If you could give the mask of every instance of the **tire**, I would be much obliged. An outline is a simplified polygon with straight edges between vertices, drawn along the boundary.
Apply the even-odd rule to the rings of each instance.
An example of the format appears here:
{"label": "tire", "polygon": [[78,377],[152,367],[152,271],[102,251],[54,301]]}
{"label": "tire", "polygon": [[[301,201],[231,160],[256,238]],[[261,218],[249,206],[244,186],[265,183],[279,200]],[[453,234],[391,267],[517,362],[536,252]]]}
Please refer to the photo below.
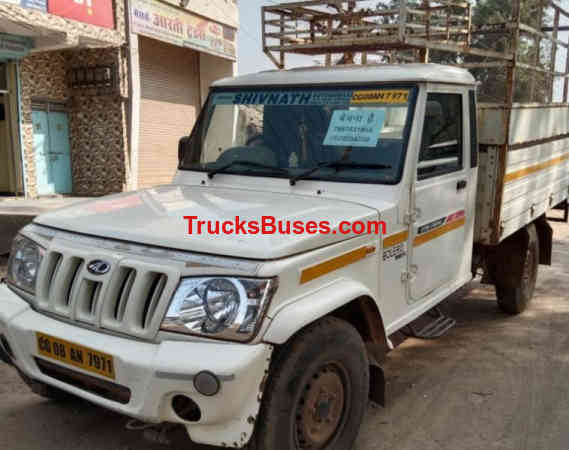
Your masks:
{"label": "tire", "polygon": [[536,229],[534,224],[530,224],[526,229],[529,236],[528,245],[525,257],[522,275],[521,279],[517,287],[513,287],[497,284],[495,285],[498,304],[501,310],[509,314],[513,315],[522,313],[527,307],[533,296],[537,279],[539,260],[539,242]]}
{"label": "tire", "polygon": [[301,331],[275,353],[255,434],[250,445],[251,449],[264,450],[350,450],[356,438],[368,403],[369,387],[369,364],[365,346],[358,332],[348,323],[339,319],[328,317],[318,321]]}

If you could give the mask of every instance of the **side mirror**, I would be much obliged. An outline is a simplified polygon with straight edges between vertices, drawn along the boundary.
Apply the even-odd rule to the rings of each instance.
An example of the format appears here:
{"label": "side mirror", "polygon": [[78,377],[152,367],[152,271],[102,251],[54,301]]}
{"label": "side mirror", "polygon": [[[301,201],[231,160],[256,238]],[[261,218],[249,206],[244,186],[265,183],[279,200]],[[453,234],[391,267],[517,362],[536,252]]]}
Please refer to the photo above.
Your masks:
{"label": "side mirror", "polygon": [[186,154],[187,151],[189,151],[190,136],[184,136],[179,140],[178,149],[178,160],[181,165],[183,159]]}

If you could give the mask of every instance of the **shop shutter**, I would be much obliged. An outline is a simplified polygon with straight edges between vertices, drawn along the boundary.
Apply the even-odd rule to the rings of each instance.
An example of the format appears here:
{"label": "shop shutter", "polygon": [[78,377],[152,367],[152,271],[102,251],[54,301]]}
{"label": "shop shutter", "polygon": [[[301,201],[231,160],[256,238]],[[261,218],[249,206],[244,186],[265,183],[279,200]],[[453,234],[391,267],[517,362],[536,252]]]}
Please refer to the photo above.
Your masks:
{"label": "shop shutter", "polygon": [[170,183],[177,167],[178,139],[190,133],[199,112],[200,102],[199,77],[199,54],[192,50],[175,46],[140,36],[139,47],[141,91],[138,178],[138,186],[141,188]]}

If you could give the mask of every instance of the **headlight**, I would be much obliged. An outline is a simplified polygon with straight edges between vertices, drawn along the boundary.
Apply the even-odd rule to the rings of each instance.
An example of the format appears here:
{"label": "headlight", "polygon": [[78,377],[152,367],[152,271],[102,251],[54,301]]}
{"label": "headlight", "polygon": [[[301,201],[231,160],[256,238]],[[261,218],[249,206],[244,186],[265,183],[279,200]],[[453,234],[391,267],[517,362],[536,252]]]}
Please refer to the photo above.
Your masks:
{"label": "headlight", "polygon": [[17,287],[22,289],[30,293],[35,293],[37,275],[45,250],[40,246],[31,240],[21,235],[17,235],[13,242],[8,267],[8,280]]}
{"label": "headlight", "polygon": [[162,330],[178,332],[241,341],[247,341],[253,338],[267,305],[277,286],[277,279],[258,279],[223,277],[183,278],[174,295],[161,327]]}

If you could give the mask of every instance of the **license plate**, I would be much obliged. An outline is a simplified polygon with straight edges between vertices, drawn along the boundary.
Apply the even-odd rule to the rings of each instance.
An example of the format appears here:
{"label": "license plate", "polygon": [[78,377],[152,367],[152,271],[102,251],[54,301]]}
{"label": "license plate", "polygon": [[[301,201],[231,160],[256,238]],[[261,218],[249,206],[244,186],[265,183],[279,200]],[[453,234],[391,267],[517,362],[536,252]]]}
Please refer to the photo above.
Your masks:
{"label": "license plate", "polygon": [[37,332],[36,334],[38,351],[39,355],[67,364],[80,368],[84,370],[104,376],[111,379],[115,379],[113,356],[74,343]]}

